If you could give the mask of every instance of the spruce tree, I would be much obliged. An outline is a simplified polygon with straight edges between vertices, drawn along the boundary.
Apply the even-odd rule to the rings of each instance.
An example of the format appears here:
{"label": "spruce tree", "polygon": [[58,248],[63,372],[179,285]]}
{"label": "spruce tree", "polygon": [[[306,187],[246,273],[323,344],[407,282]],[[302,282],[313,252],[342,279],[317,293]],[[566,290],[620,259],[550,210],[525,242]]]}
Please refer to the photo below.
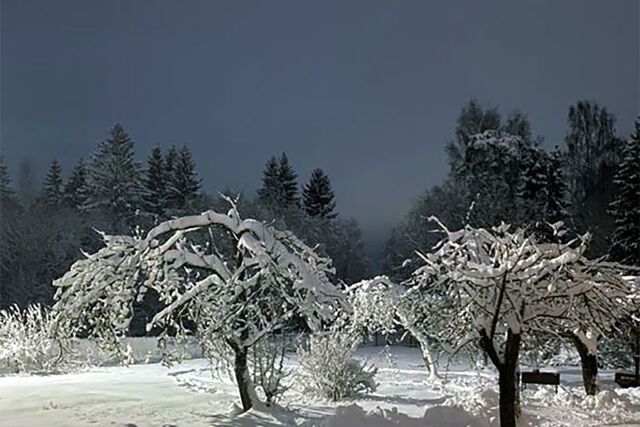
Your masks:
{"label": "spruce tree", "polygon": [[64,188],[64,200],[66,205],[73,208],[81,208],[85,205],[87,198],[87,169],[84,160],[81,158],[73,169],[69,178]]}
{"label": "spruce tree", "polygon": [[518,172],[519,176],[518,189],[516,194],[518,210],[518,221],[523,225],[532,225],[540,222],[544,220],[544,215],[543,208],[546,202],[547,176],[548,164],[550,160],[547,154],[543,151],[536,148],[528,147],[516,159],[516,167],[520,169]]}
{"label": "spruce tree", "polygon": [[552,224],[558,221],[566,219],[568,215],[567,201],[568,195],[568,189],[564,174],[564,165],[563,156],[558,147],[556,146],[549,156],[547,164],[545,200],[543,213],[545,221]]}
{"label": "spruce tree", "polygon": [[623,152],[623,158],[614,180],[618,190],[615,198],[610,207],[610,212],[613,217],[615,226],[609,253],[612,258],[618,261],[636,266],[640,265],[640,117],[635,121],[635,132],[624,145]]}
{"label": "spruce tree", "polygon": [[166,197],[167,177],[167,171],[165,167],[165,161],[160,147],[154,147],[147,161],[147,166],[144,175],[143,180],[145,187],[144,201],[145,209],[149,212],[156,215],[163,215],[164,207]]}
{"label": "spruce tree", "polygon": [[4,160],[4,156],[0,156],[0,202],[6,201],[13,200],[15,196],[15,193],[11,185],[11,179],[9,173],[8,168]]}
{"label": "spruce tree", "polygon": [[297,205],[298,201],[298,191],[297,176],[290,164],[285,153],[282,153],[279,164],[279,180],[281,188],[281,207],[288,208]]}
{"label": "spruce tree", "polygon": [[172,171],[168,179],[169,183],[167,190],[168,201],[171,208],[181,210],[189,209],[198,196],[200,187],[200,183],[195,170],[196,166],[191,153],[187,146],[182,146],[182,148],[177,152],[174,163],[171,167]]}
{"label": "spruce tree", "polygon": [[316,168],[312,173],[308,183],[305,186],[303,190],[303,196],[304,208],[309,216],[331,219],[336,218],[334,195],[329,178],[322,169]]}
{"label": "spruce tree", "polygon": [[276,157],[271,157],[265,165],[265,168],[263,172],[262,182],[262,186],[258,191],[258,195],[261,203],[265,206],[271,208],[278,206],[281,198],[281,192],[279,176],[279,167]]}
{"label": "spruce tree", "polygon": [[173,182],[172,178],[177,164],[178,158],[178,151],[174,144],[167,151],[164,157],[164,165],[166,181],[165,188],[165,196],[163,201],[163,205],[165,209],[173,208],[173,200],[171,200],[171,196],[177,191],[173,187]]}
{"label": "spruce tree", "polygon": [[89,163],[87,179],[88,197],[85,204],[87,209],[104,213],[108,215],[114,228],[119,224],[130,219],[142,203],[143,188],[138,164],[134,160],[133,142],[120,124],[116,124],[111,130],[109,138],[99,144],[98,148],[92,155]]}
{"label": "spruce tree", "polygon": [[63,189],[62,168],[58,161],[55,158],[52,162],[43,182],[42,199],[46,207],[53,208],[59,207],[63,201]]}

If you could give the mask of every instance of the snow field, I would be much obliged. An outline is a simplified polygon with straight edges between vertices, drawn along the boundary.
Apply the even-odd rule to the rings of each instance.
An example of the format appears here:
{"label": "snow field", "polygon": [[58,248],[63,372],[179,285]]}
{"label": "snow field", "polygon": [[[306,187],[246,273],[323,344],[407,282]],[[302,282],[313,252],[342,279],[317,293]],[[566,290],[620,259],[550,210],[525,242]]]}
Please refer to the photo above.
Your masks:
{"label": "snow field", "polygon": [[[357,358],[369,361],[379,368],[377,379],[379,386],[375,393],[352,401],[330,402],[305,396],[295,374],[290,379],[292,387],[284,396],[278,407],[268,408],[258,406],[247,413],[238,416],[237,387],[223,375],[213,375],[207,361],[203,359],[187,360],[168,369],[157,363],[144,365],[101,367],[73,374],[49,376],[9,376],[0,378],[0,427],[62,427],[101,426],[136,427],[168,426],[187,427],[234,426],[367,427],[413,426],[428,427],[483,427],[497,425],[498,402],[497,383],[494,372],[472,370],[465,366],[456,366],[441,380],[429,380],[419,349],[397,346],[390,349],[392,357],[388,357],[381,347],[367,347],[359,349]],[[590,426],[613,425],[640,426],[640,389],[614,389],[611,371],[605,371],[601,377],[602,391],[594,397],[585,396],[581,386],[579,369],[575,367],[560,367],[562,385],[556,395],[553,387],[530,387],[522,392],[524,426]],[[296,355],[290,354],[288,367],[295,371],[297,367]]]}

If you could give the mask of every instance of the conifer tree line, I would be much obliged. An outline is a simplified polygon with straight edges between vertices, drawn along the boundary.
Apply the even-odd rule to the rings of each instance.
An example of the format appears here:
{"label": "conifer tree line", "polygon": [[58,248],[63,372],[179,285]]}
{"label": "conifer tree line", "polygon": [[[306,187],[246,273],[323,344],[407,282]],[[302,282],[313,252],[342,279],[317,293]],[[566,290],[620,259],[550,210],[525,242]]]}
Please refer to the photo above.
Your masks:
{"label": "conifer tree line", "polygon": [[[116,124],[86,160],[81,159],[66,174],[57,158],[52,161],[40,185],[32,185],[30,164],[20,168],[30,172],[19,174],[17,186],[12,181],[7,164],[0,156],[0,309],[16,303],[21,306],[36,302],[49,305],[53,297],[52,281],[66,271],[73,262],[83,256],[82,251],[93,252],[102,244],[98,232],[125,234],[144,230],[172,217],[201,212],[208,209],[227,209],[222,197],[203,194],[194,157],[187,146],[163,148],[155,146],[143,164],[136,160],[134,142],[121,125]],[[336,260],[336,279],[349,282],[361,279],[366,275],[367,263],[364,254],[361,232],[356,220],[338,219],[333,190],[328,176],[320,169],[314,170],[308,182],[300,188],[295,171],[285,155],[269,160],[265,166],[262,185],[255,195],[237,195],[230,191],[226,192],[230,197],[239,197],[238,203],[248,216],[252,216],[292,230]],[[147,309],[153,311],[153,301],[146,301]]]}
{"label": "conifer tree line", "polygon": [[[640,122],[636,120],[634,132],[628,137],[616,134],[614,116],[605,108],[588,101],[579,101],[568,110],[565,140],[546,145],[534,132],[527,116],[517,110],[504,117],[497,108],[485,107],[473,99],[460,111],[451,140],[446,143],[450,172],[441,184],[425,190],[388,239],[382,266],[372,266],[365,256],[362,233],[356,220],[340,216],[330,178],[321,168],[314,169],[308,177],[299,177],[285,153],[266,161],[259,190],[251,195],[222,191],[235,199],[244,216],[257,218],[289,230],[333,259],[338,282],[351,283],[371,274],[373,269],[401,279],[412,270],[415,251],[429,249],[440,237],[432,232],[426,218],[436,214],[451,230],[468,224],[478,227],[495,225],[501,221],[532,228],[543,238],[554,238],[545,224],[563,220],[575,233],[592,232],[591,257],[602,256],[632,265],[640,265]],[[51,281],[63,274],[74,261],[100,247],[101,241],[96,229],[108,233],[129,233],[144,230],[163,220],[208,209],[225,209],[226,204],[220,196],[203,193],[195,160],[187,146],[154,147],[142,164],[136,160],[134,142],[121,125],[116,124],[96,149],[66,172],[54,158],[40,185],[35,182],[30,164],[18,165],[13,176],[0,156],[0,307],[38,302],[48,305],[53,300]],[[556,146],[549,151],[542,146]]]}

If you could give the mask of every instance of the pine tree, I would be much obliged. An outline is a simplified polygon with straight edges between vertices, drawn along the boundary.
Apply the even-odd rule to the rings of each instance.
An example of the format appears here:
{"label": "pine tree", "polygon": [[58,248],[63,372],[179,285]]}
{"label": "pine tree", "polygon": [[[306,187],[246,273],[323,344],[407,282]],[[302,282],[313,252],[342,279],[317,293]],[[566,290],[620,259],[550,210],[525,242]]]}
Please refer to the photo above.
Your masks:
{"label": "pine tree", "polygon": [[87,198],[87,169],[84,160],[81,158],[74,168],[64,188],[64,199],[67,206],[75,208],[80,208],[85,205]]}
{"label": "pine tree", "polygon": [[93,153],[89,164],[87,177],[88,197],[86,203],[86,209],[102,212],[110,216],[112,224],[115,227],[123,221],[129,220],[142,203],[143,188],[138,164],[134,160],[133,142],[121,125],[117,124],[111,130],[109,138],[99,144],[98,149]]}
{"label": "pine tree", "polygon": [[63,189],[62,168],[58,161],[54,159],[51,164],[48,172],[44,179],[42,195],[45,206],[52,208],[59,207],[63,201]]}
{"label": "pine tree", "polygon": [[191,153],[187,146],[183,146],[177,153],[175,159],[175,163],[171,166],[172,172],[168,180],[169,184],[167,188],[168,205],[174,209],[182,210],[189,209],[198,196],[200,187],[200,183],[195,170],[196,166]]}
{"label": "pine tree", "polygon": [[15,193],[11,186],[11,180],[8,169],[3,156],[0,156],[0,202],[11,200],[13,200],[15,196]]}
{"label": "pine tree", "polygon": [[614,219],[615,227],[612,238],[612,242],[609,253],[612,258],[618,261],[636,266],[640,265],[640,117],[635,121],[635,132],[625,144],[623,150],[623,159],[616,174],[614,182],[618,189],[616,197],[610,206],[610,212]]}
{"label": "pine tree", "polygon": [[290,164],[285,153],[282,153],[279,164],[279,180],[281,188],[281,200],[283,208],[288,208],[297,205],[298,201],[298,191],[297,176]]}
{"label": "pine tree", "polygon": [[143,181],[145,186],[144,204],[147,211],[156,215],[162,215],[164,210],[164,206],[166,198],[167,176],[167,171],[165,165],[165,161],[160,147],[154,147],[147,161],[147,167],[144,173]]}
{"label": "pine tree", "polygon": [[279,205],[281,197],[280,192],[281,192],[279,176],[279,170],[277,158],[273,157],[266,163],[263,173],[262,182],[262,186],[258,191],[258,195],[261,202],[264,205],[272,208]]}
{"label": "pine tree", "polygon": [[334,195],[328,176],[324,173],[322,169],[317,168],[312,173],[308,183],[304,186],[303,193],[304,209],[310,216],[331,219],[336,218]]}

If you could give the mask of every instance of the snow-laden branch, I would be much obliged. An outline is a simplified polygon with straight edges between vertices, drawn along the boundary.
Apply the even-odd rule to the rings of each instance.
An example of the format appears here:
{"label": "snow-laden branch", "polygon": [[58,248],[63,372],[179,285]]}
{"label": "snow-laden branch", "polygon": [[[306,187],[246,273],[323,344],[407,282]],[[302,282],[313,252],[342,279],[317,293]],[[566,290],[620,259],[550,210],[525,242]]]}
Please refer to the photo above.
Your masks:
{"label": "snow-laden branch", "polygon": [[[86,329],[88,333],[114,352],[119,351],[118,340],[126,333],[133,314],[134,303],[141,300],[150,288],[157,292],[162,306],[149,323],[146,329],[161,328],[168,332],[181,334],[194,333],[204,339],[231,342],[240,348],[250,346],[275,329],[281,328],[295,316],[302,316],[313,329],[335,314],[335,305],[341,303],[342,294],[329,280],[327,274],[332,272],[330,260],[323,258],[291,233],[279,231],[259,221],[241,218],[233,204],[227,214],[209,211],[164,222],[153,228],[143,238],[104,235],[105,248],[75,263],[65,275],[53,283],[57,287],[55,311],[63,318],[73,318],[79,329]],[[195,325],[197,330],[191,331],[185,324]]]}
{"label": "snow-laden branch", "polygon": [[[549,330],[573,332],[582,338],[603,335],[614,329],[617,321],[633,309],[630,298],[634,292],[630,281],[623,277],[626,268],[617,264],[588,259],[584,256],[589,239],[588,234],[564,243],[539,243],[522,229],[511,232],[507,223],[490,229],[477,229],[470,227],[451,232],[435,218],[431,218],[440,228],[445,237],[434,249],[432,253],[422,255],[425,265],[417,270],[412,279],[413,287],[425,294],[442,296],[443,305],[436,304],[430,307],[433,316],[438,316],[445,306],[455,313],[453,317],[467,326],[453,329],[452,333],[441,336],[451,348],[462,342],[468,342],[470,324],[480,338],[493,342],[494,346],[489,355],[492,359],[504,352],[504,334],[509,330],[515,334],[542,334]],[[561,224],[554,224],[557,234],[563,232]],[[592,348],[591,338],[585,338],[585,344]]]}

